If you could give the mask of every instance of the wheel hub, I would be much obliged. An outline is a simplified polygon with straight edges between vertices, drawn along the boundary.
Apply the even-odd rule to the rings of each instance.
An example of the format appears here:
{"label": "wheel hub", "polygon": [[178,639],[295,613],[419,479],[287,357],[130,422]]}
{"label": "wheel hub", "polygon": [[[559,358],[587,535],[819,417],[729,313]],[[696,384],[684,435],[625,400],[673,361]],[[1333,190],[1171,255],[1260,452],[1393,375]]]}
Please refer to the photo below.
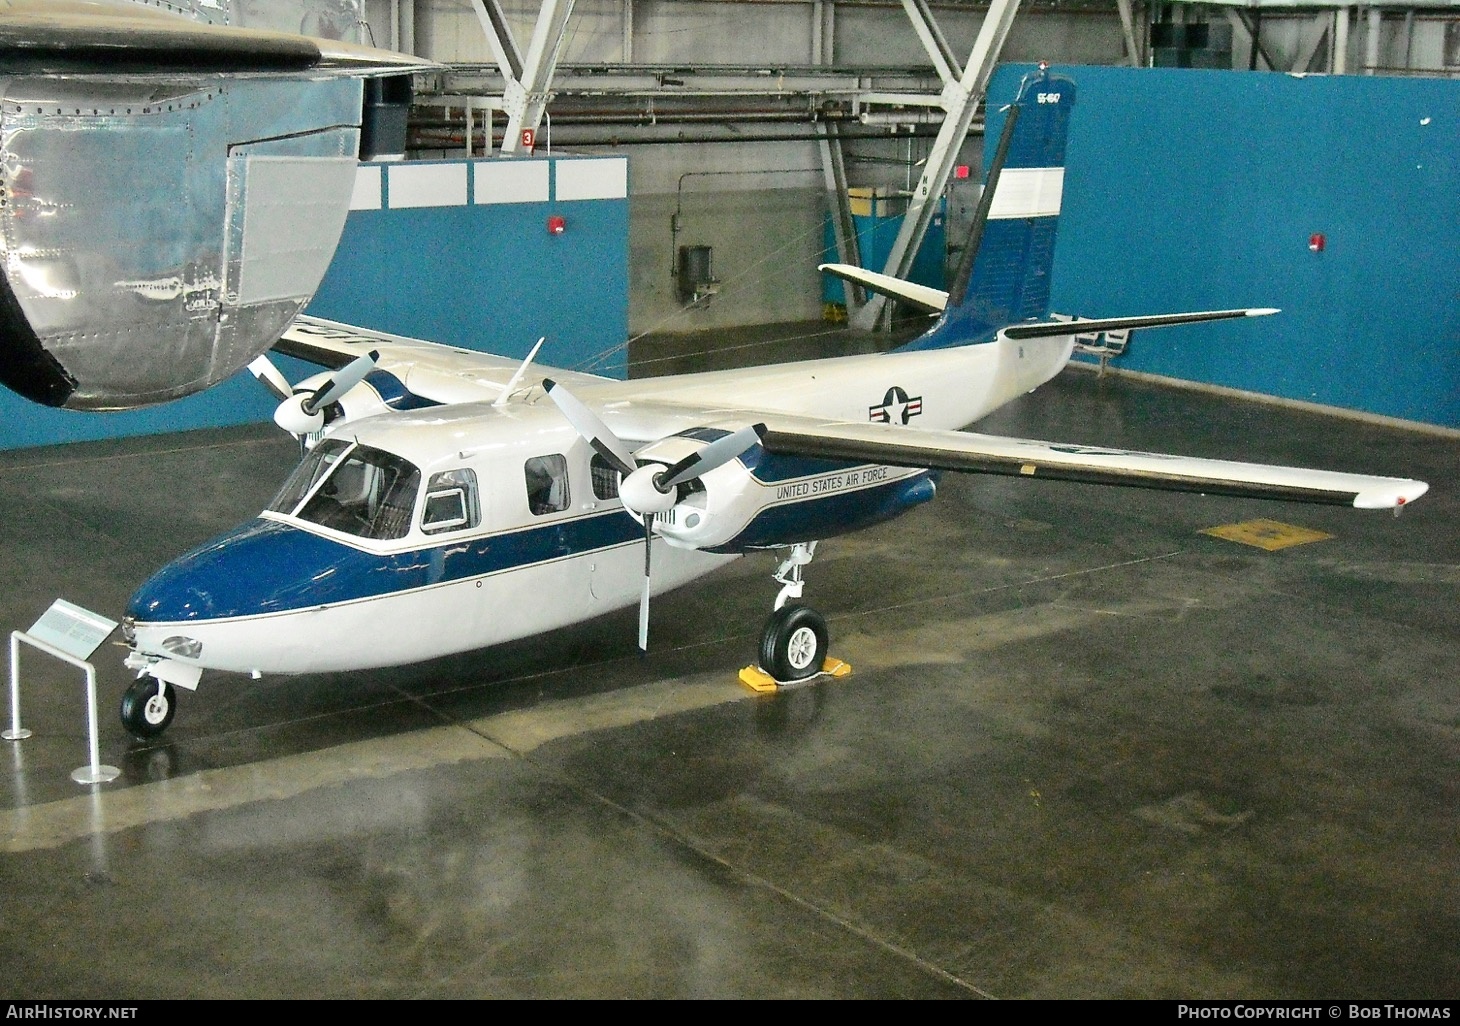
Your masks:
{"label": "wheel hub", "polygon": [[817,647],[817,641],[815,633],[808,627],[801,627],[793,632],[787,646],[787,653],[790,663],[798,670],[804,670],[809,666],[815,654]]}
{"label": "wheel hub", "polygon": [[156,725],[162,722],[166,717],[168,709],[168,703],[166,699],[161,693],[160,687],[159,692],[148,699],[144,707],[144,716],[149,724]]}

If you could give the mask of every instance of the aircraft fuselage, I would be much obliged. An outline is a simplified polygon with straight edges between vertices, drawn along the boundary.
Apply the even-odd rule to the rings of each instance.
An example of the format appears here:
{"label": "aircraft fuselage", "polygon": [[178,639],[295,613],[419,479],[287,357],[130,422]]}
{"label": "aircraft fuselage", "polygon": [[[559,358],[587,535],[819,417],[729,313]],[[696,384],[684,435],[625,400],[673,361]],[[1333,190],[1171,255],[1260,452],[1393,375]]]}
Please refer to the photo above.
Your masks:
{"label": "aircraft fuselage", "polygon": [[[332,431],[315,449],[268,512],[172,562],[141,587],[130,602],[126,621],[136,653],[195,666],[243,672],[302,673],[400,664],[488,646],[589,619],[637,602],[643,576],[643,527],[617,499],[617,481],[555,408],[538,393],[503,405],[470,402],[367,417]],[[940,427],[965,423],[1052,376],[1069,354],[1060,340],[1038,346],[1001,341],[959,350],[835,358],[753,372],[732,390],[713,373],[674,380],[720,396],[721,412],[691,418],[666,438],[654,380],[632,383],[635,400],[604,404],[605,416],[627,438],[655,438],[635,453],[640,462],[672,463],[746,422],[749,414],[724,405],[776,403],[791,412]],[[678,587],[747,552],[827,538],[889,519],[934,497],[934,476],[921,469],[772,456],[757,447],[710,473],[655,519],[651,577],[654,593]],[[360,514],[350,520],[326,504],[320,481],[327,471],[354,492]],[[399,482],[393,495],[363,496],[391,475]],[[597,391],[630,390],[625,383],[604,381]],[[635,430],[652,412],[656,425]],[[432,523],[448,505],[452,518]]]}

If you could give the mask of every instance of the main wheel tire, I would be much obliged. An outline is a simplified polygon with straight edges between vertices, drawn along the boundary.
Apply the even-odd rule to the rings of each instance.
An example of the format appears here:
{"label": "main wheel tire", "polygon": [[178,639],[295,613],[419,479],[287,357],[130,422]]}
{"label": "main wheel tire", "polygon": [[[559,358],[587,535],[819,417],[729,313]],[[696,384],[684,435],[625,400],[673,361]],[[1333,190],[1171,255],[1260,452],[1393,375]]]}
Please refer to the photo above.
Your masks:
{"label": "main wheel tire", "polygon": [[159,735],[170,725],[176,710],[176,695],[172,686],[149,676],[144,676],[132,684],[123,695],[120,710],[121,721],[127,730],[139,739],[149,739]]}
{"label": "main wheel tire", "polygon": [[823,617],[810,607],[788,605],[775,612],[768,620],[761,636],[759,665],[777,681],[787,682],[805,679],[821,671],[825,661],[828,642],[828,630]]}

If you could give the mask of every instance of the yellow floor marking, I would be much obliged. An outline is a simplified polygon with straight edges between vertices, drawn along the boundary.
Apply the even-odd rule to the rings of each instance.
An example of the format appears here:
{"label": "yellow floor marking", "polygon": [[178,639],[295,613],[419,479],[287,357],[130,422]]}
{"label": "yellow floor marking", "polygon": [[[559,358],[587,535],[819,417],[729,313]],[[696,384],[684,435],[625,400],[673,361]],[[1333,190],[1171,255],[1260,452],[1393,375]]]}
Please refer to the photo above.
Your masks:
{"label": "yellow floor marking", "polygon": [[1331,534],[1265,519],[1251,521],[1205,529],[1201,532],[1223,539],[1272,551],[1288,547],[1333,538]]}

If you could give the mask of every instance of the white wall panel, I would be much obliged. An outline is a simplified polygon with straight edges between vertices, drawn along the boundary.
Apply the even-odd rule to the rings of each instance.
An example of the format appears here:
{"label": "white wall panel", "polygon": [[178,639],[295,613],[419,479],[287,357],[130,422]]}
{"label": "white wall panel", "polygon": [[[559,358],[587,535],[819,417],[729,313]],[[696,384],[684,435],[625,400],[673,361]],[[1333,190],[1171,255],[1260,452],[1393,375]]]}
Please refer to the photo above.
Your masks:
{"label": "white wall panel", "polygon": [[[930,65],[930,61],[907,17],[900,7],[873,7],[852,6],[838,8],[836,12],[834,51],[836,63],[848,65]],[[938,24],[960,64],[967,60],[983,18],[983,10],[965,13],[938,7],[933,11]]]}
{"label": "white wall panel", "polygon": [[477,204],[545,202],[549,199],[549,179],[550,161],[545,160],[520,160],[482,161],[473,163],[473,202]]}
{"label": "white wall panel", "polygon": [[350,205],[350,210],[376,210],[382,208],[382,169],[377,166],[361,166],[356,169],[356,175]]}
{"label": "white wall panel", "polygon": [[423,163],[417,164],[408,163],[387,167],[387,203],[392,208],[462,206],[467,205],[467,167],[466,163],[436,164]]}
{"label": "white wall panel", "polygon": [[554,161],[555,181],[554,197],[562,201],[599,199],[618,199],[627,197],[627,158],[613,158],[561,160]]}

